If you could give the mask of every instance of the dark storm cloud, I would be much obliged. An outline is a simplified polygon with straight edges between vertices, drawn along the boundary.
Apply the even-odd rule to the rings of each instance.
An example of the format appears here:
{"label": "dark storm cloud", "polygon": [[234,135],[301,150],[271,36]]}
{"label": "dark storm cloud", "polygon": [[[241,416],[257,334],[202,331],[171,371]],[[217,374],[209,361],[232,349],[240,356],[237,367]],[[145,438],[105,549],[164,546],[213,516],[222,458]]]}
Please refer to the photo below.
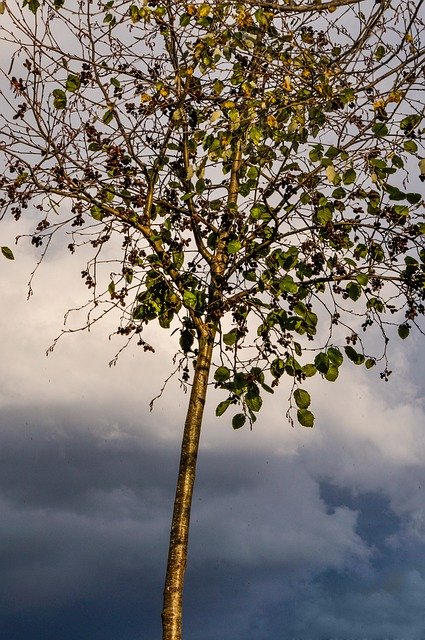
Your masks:
{"label": "dark storm cloud", "polygon": [[[37,409],[3,412],[2,420],[4,425],[0,453],[0,485],[3,496],[13,502],[43,508],[64,510],[79,513],[95,513],[98,508],[104,509],[106,498],[112,502],[112,510],[120,509],[119,515],[126,515],[127,505],[133,510],[138,497],[143,498],[143,504],[160,504],[173,482],[176,466],[175,452],[166,448],[162,451],[163,463],[160,474],[157,468],[156,453],[152,455],[155,446],[151,435],[142,430],[139,437],[133,429],[115,431],[113,426],[91,427],[87,415],[78,419],[77,423],[70,417],[76,410],[67,406],[52,411],[48,425],[35,421],[32,415],[37,415]],[[114,505],[114,492],[121,492],[119,498]],[[88,424],[80,426],[83,418]]]}
{"label": "dark storm cloud", "polygon": [[[143,610],[143,625],[149,640],[157,621],[177,460],[174,442],[158,447],[150,436],[131,428],[97,429],[81,426],[81,415],[75,424],[64,406],[61,420],[56,409],[46,427],[30,417],[38,410],[3,412],[0,450],[1,536],[0,564],[2,601],[1,620],[10,640],[16,640],[32,629],[40,629],[38,636],[31,630],[31,639],[37,640],[55,633],[64,639],[96,637],[97,611],[119,612],[116,602],[126,602],[125,611],[131,610],[130,620],[138,621]],[[200,570],[205,584],[206,565],[211,572],[206,584],[216,595],[234,589],[241,594],[232,604],[239,612],[252,594],[253,585],[284,570],[299,573],[306,572],[309,562],[317,568],[328,564],[322,559],[317,563],[312,560],[315,545],[307,529],[321,536],[327,531],[337,535],[340,526],[352,540],[337,540],[337,561],[330,566],[343,566],[345,554],[353,544],[360,556],[363,551],[361,543],[352,532],[353,518],[326,514],[317,490],[308,479],[290,469],[282,473],[282,461],[271,456],[269,463],[250,453],[236,459],[229,454],[204,453],[193,515],[192,558],[194,579],[187,593],[201,594],[196,574]],[[299,516],[305,523],[306,533],[300,545],[288,526],[282,528],[280,520],[285,509],[297,517],[297,497],[307,505],[313,500],[318,525],[310,526],[308,510]],[[74,618],[67,634],[62,634],[59,619]],[[115,636],[101,625],[104,639]],[[321,542],[324,558],[331,546]],[[94,626],[87,626],[86,614]],[[82,628],[76,633],[78,618]],[[215,596],[206,593],[211,603]]]}
{"label": "dark storm cloud", "polygon": [[[284,640],[365,640],[420,640],[425,552],[417,531],[409,531],[410,513],[394,512],[389,497],[381,492],[360,492],[316,477],[317,470],[305,452],[286,456],[278,452],[250,451],[229,452],[205,448],[201,453],[193,513],[185,624],[187,640],[198,640],[201,628],[203,640],[235,640],[268,640],[274,636]],[[173,489],[177,465],[178,444],[174,440],[159,442],[152,429],[108,423],[102,415],[102,423],[93,427],[93,415],[87,408],[53,406],[3,410],[0,449],[1,542],[0,567],[2,636],[10,640],[156,640],[159,636],[159,612]],[[315,448],[316,454],[326,460],[323,450]],[[408,487],[408,474],[402,480]]]}

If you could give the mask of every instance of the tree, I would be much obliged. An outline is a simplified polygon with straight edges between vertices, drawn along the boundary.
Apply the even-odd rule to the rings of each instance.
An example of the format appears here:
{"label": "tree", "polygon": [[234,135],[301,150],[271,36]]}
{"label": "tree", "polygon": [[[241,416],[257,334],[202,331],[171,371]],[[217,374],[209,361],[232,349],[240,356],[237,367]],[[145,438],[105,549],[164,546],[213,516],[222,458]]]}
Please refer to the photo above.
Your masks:
{"label": "tree", "polygon": [[[424,54],[420,46],[422,2],[332,0],[327,2],[219,1],[188,3],[165,0],[90,2],[24,0],[22,9],[12,0],[0,2],[2,47],[9,53],[2,72],[0,148],[4,173],[0,180],[2,215],[30,218],[34,227],[30,242],[41,248],[40,262],[55,238],[73,253],[91,246],[93,254],[81,273],[89,290],[88,325],[114,310],[121,314],[117,333],[149,350],[154,349],[142,336],[146,324],[157,321],[164,330],[179,332],[179,374],[191,390],[184,428],[164,591],[163,640],[181,639],[182,601],[191,505],[200,432],[208,384],[225,392],[215,411],[218,417],[231,409],[234,430],[256,421],[264,392],[272,393],[285,381],[289,398],[287,418],[309,428],[314,424],[307,378],[317,375],[333,383],[344,360],[367,367],[381,366],[381,378],[388,378],[387,343],[396,331],[403,340],[424,314],[425,268],[425,223],[420,212],[421,196],[409,187],[424,154],[421,144],[423,108],[420,91]],[[10,248],[2,247],[5,258],[14,259]]]}

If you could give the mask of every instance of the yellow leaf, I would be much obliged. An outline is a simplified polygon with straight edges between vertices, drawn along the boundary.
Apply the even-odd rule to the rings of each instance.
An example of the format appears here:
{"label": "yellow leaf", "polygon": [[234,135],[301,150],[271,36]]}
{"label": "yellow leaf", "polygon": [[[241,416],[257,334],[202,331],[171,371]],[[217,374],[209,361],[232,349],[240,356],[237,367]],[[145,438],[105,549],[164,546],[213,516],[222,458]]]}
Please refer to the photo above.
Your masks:
{"label": "yellow leaf", "polygon": [[373,108],[376,110],[381,109],[385,107],[385,101],[381,99],[379,99],[373,103]]}
{"label": "yellow leaf", "polygon": [[216,110],[211,114],[210,119],[211,122],[215,122],[217,120],[223,115],[221,110]]}
{"label": "yellow leaf", "polygon": [[199,17],[205,17],[209,15],[211,8],[209,5],[204,3],[200,5],[198,12]]}
{"label": "yellow leaf", "polygon": [[173,121],[178,122],[183,120],[184,114],[183,110],[181,108],[177,108],[172,115],[172,117]]}
{"label": "yellow leaf", "polygon": [[334,180],[336,176],[336,172],[334,166],[332,165],[330,165],[326,167],[326,175],[329,181],[329,182],[333,183]]}
{"label": "yellow leaf", "polygon": [[404,93],[400,91],[392,91],[387,97],[387,103],[394,102],[394,103],[398,103],[403,99],[404,95]]}
{"label": "yellow leaf", "polygon": [[195,5],[191,4],[189,4],[186,8],[186,13],[191,16],[195,15],[197,13],[197,9]]}
{"label": "yellow leaf", "polygon": [[144,103],[149,102],[152,98],[149,94],[145,93],[142,93],[140,96],[140,102]]}
{"label": "yellow leaf", "polygon": [[278,122],[276,118],[272,115],[271,114],[267,116],[266,121],[268,126],[272,128],[276,128],[278,126]]}
{"label": "yellow leaf", "polygon": [[238,8],[236,21],[239,26],[244,26],[249,25],[253,22],[250,15],[244,7]]}
{"label": "yellow leaf", "polygon": [[292,88],[291,79],[289,75],[286,75],[284,79],[283,88],[287,91],[292,91]]}

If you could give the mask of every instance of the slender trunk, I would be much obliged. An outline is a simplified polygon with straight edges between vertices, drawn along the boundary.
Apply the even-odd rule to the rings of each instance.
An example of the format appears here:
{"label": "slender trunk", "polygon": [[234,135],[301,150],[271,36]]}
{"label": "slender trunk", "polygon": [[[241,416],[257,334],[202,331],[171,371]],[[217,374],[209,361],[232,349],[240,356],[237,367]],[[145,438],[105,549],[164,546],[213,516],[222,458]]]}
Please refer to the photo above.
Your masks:
{"label": "slender trunk", "polygon": [[162,616],[163,640],[182,640],[182,610],[184,577],[187,559],[189,529],[192,497],[195,479],[197,455],[209,374],[211,364],[215,330],[205,328],[199,338],[199,348],[182,441],[180,462],[171,528],[168,560],[165,581]]}

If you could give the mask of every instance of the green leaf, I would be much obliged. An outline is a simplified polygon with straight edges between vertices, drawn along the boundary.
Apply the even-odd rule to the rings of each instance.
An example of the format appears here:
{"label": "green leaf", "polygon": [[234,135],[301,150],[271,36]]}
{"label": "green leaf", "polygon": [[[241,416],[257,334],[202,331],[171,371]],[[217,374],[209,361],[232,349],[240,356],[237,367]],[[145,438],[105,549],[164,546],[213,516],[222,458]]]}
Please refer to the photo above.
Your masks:
{"label": "green leaf", "polygon": [[360,297],[362,292],[362,290],[360,286],[357,282],[350,282],[346,287],[346,291],[348,295],[353,301],[357,301]]}
{"label": "green leaf", "polygon": [[57,109],[63,109],[65,108],[67,104],[67,100],[66,95],[64,91],[60,89],[54,89],[52,93],[54,99],[53,102],[53,106]]}
{"label": "green leaf", "polygon": [[389,195],[389,198],[394,201],[401,201],[405,199],[406,198],[406,194],[399,189],[400,188],[394,186],[387,183],[383,186]]}
{"label": "green leaf", "polygon": [[254,384],[245,395],[245,401],[247,406],[250,410],[254,412],[258,412],[261,408],[262,404],[262,399],[259,393],[258,387]]}
{"label": "green leaf", "polygon": [[114,116],[114,110],[112,109],[108,109],[104,114],[102,118],[103,123],[107,125],[113,120]]}
{"label": "green leaf", "polygon": [[173,262],[176,269],[179,270],[182,266],[184,262],[184,253],[181,251],[173,251],[172,254]]}
{"label": "green leaf", "polygon": [[4,257],[10,260],[14,260],[14,255],[11,249],[10,248],[6,246],[2,246],[1,249],[1,251]]}
{"label": "green leaf", "polygon": [[263,132],[261,128],[256,125],[253,125],[249,131],[248,135],[249,135],[250,140],[255,144],[253,145],[259,145],[259,144],[263,138]]}
{"label": "green leaf", "polygon": [[309,363],[310,364],[307,364],[302,367],[302,371],[306,377],[311,377],[313,376],[317,373],[317,369],[316,368],[313,364]]}
{"label": "green leaf", "polygon": [[246,421],[246,417],[244,414],[240,413],[234,416],[232,420],[232,426],[235,430],[240,428],[243,427]]}
{"label": "green leaf", "polygon": [[297,388],[294,392],[294,399],[298,408],[301,409],[306,409],[310,406],[311,402],[311,398],[309,393],[303,389]]}
{"label": "green leaf", "polygon": [[104,216],[104,212],[102,208],[97,205],[93,205],[90,211],[93,218],[98,221],[102,221]]}
{"label": "green leaf", "polygon": [[377,61],[380,61],[384,56],[386,52],[386,50],[384,46],[382,45],[378,45],[375,50],[374,54]]}
{"label": "green leaf", "polygon": [[400,129],[409,132],[413,130],[414,128],[420,124],[422,117],[421,115],[417,114],[413,114],[404,118],[400,123]]}
{"label": "green leaf", "polygon": [[216,416],[219,417],[225,413],[231,402],[231,398],[229,398],[219,403],[216,408]]}
{"label": "green leaf", "polygon": [[40,1],[38,0],[24,0],[23,5],[23,7],[28,6],[28,7],[33,14],[36,14],[37,11],[40,6]]}
{"label": "green leaf", "polygon": [[260,172],[259,168],[254,166],[251,166],[248,170],[247,175],[249,179],[251,179],[255,180],[258,176]]}
{"label": "green leaf", "polygon": [[285,364],[283,360],[279,358],[276,358],[271,364],[270,371],[272,375],[276,378],[280,378],[283,374],[285,370]]}
{"label": "green leaf", "polygon": [[133,4],[133,5],[130,6],[129,11],[130,17],[133,23],[135,23],[139,21],[139,10],[137,6]]}
{"label": "green leaf", "polygon": [[314,363],[318,371],[323,374],[326,374],[329,368],[329,358],[327,354],[322,352],[316,355]]}
{"label": "green leaf", "polygon": [[262,204],[256,204],[251,208],[250,212],[250,216],[252,220],[264,220],[268,221],[271,217],[269,212],[266,206]]}
{"label": "green leaf", "polygon": [[183,294],[183,301],[184,305],[186,308],[195,309],[197,305],[197,297],[195,293],[191,291],[185,290]]}
{"label": "green leaf", "polygon": [[158,319],[159,325],[163,328],[169,328],[174,317],[174,312],[170,309],[165,309],[159,314]]}
{"label": "green leaf", "polygon": [[192,199],[195,194],[196,193],[192,191],[185,194],[179,198],[183,201],[186,201]]}
{"label": "green leaf", "polygon": [[404,163],[403,159],[399,156],[397,155],[393,155],[391,159],[391,164],[397,168],[402,168],[404,167]]}
{"label": "green leaf", "polygon": [[372,127],[372,131],[376,137],[381,138],[386,136],[390,133],[389,132],[388,128],[385,123],[379,122],[380,123],[375,123]]}
{"label": "green leaf", "polygon": [[333,382],[337,379],[339,374],[339,370],[337,366],[333,364],[330,364],[329,368],[326,374],[324,374],[325,379],[331,382]]}
{"label": "green leaf", "polygon": [[337,367],[341,366],[343,362],[343,356],[339,349],[335,347],[331,347],[327,350],[327,354],[330,362],[331,363]]}
{"label": "green leaf", "polygon": [[293,277],[288,274],[287,273],[279,282],[279,288],[281,292],[287,292],[293,294],[297,293],[298,289],[298,285],[294,282]]}
{"label": "green leaf", "polygon": [[262,387],[267,393],[274,394],[274,389],[265,383],[262,382],[261,385]]}
{"label": "green leaf", "polygon": [[324,226],[332,220],[332,210],[328,207],[320,207],[317,212],[316,216],[318,221],[320,225]]}
{"label": "green leaf", "polygon": [[192,331],[187,328],[186,328],[181,331],[179,341],[180,346],[185,354],[191,351],[194,341],[194,336],[192,332]]}
{"label": "green leaf", "polygon": [[343,174],[343,183],[346,185],[352,184],[355,182],[356,178],[356,173],[354,169],[350,168]]}
{"label": "green leaf", "polygon": [[367,274],[363,273],[360,273],[356,275],[356,280],[361,286],[365,286],[367,285],[369,280],[369,276]]}
{"label": "green leaf", "polygon": [[236,329],[232,329],[231,331],[226,334],[223,335],[223,341],[227,346],[231,346],[235,344],[237,340],[238,336],[237,330]]}
{"label": "green leaf", "polygon": [[234,254],[238,252],[242,247],[242,243],[239,240],[236,239],[229,241],[227,245],[227,250],[229,254]]}
{"label": "green leaf", "polygon": [[332,146],[328,148],[325,155],[332,160],[333,159],[340,153],[340,151],[337,147],[333,146]]}
{"label": "green leaf", "polygon": [[114,200],[115,196],[114,188],[112,187],[110,188],[106,188],[102,191],[101,198],[103,202],[111,202]]}
{"label": "green leaf", "polygon": [[214,92],[217,96],[218,95],[222,92],[224,87],[224,83],[221,80],[217,79],[214,81],[213,88]]}
{"label": "green leaf", "polygon": [[214,374],[214,378],[217,382],[221,383],[229,379],[230,375],[230,371],[227,367],[223,366],[217,368]]}
{"label": "green leaf", "polygon": [[180,22],[180,26],[185,27],[189,24],[191,19],[191,15],[187,13],[183,13],[180,17],[179,24]]}
{"label": "green leaf", "polygon": [[302,426],[312,428],[314,425],[314,416],[312,412],[307,409],[298,409],[297,413],[297,417],[298,421]]}
{"label": "green leaf", "polygon": [[117,77],[115,77],[110,79],[110,83],[116,88],[120,88],[121,86],[121,84]]}
{"label": "green leaf", "polygon": [[408,140],[403,143],[404,150],[409,153],[415,153],[418,151],[418,147],[415,141],[413,140]]}
{"label": "green leaf", "polygon": [[80,78],[79,76],[74,74],[70,74],[67,79],[66,82],[66,90],[72,92],[76,92],[80,87],[81,83]]}
{"label": "green leaf", "polygon": [[376,361],[374,359],[370,358],[365,361],[365,366],[368,370],[369,369],[376,365]]}
{"label": "green leaf", "polygon": [[204,191],[206,186],[205,180],[201,178],[199,179],[198,179],[195,185],[195,189],[197,194],[201,195]]}
{"label": "green leaf", "polygon": [[407,193],[405,197],[410,204],[415,204],[419,203],[422,199],[422,195],[418,193]]}
{"label": "green leaf", "polygon": [[365,360],[363,354],[359,353],[351,346],[346,346],[344,349],[347,356],[354,364],[358,365],[362,364]]}
{"label": "green leaf", "polygon": [[398,334],[400,338],[404,340],[405,339],[409,336],[410,330],[410,328],[408,324],[401,324],[398,328]]}
{"label": "green leaf", "polygon": [[393,209],[396,214],[401,217],[405,217],[406,218],[409,214],[409,207],[405,205],[394,205]]}
{"label": "green leaf", "polygon": [[337,187],[332,193],[332,197],[336,199],[343,199],[346,195],[346,191],[342,188],[344,187]]}
{"label": "green leaf", "polygon": [[313,147],[313,148],[309,153],[309,157],[312,162],[319,162],[321,159],[323,155],[323,145],[319,144]]}

